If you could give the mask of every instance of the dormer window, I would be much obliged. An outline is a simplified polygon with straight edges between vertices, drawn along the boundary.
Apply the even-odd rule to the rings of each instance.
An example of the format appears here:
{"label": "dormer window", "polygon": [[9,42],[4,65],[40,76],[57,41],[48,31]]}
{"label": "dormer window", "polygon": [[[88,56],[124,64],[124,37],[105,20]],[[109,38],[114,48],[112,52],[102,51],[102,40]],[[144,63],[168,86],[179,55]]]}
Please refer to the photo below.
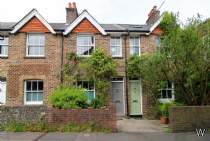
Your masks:
{"label": "dormer window", "polygon": [[9,42],[9,38],[7,37],[1,37],[0,40],[0,57],[7,57],[8,55],[8,50]]}
{"label": "dormer window", "polygon": [[45,55],[45,51],[44,53],[45,47],[45,38],[44,34],[36,33],[29,33],[27,37],[27,45],[26,56],[29,57],[44,57]]}

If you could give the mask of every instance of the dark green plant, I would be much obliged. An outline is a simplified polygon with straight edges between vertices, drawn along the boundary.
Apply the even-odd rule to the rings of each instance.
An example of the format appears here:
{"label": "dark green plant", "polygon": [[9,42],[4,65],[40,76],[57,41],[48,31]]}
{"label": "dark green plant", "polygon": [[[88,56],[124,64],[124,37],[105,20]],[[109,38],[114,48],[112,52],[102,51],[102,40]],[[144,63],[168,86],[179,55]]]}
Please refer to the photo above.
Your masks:
{"label": "dark green plant", "polygon": [[62,87],[62,86],[54,90],[54,92],[49,96],[49,100],[53,107],[59,108],[59,109],[76,108],[87,108],[88,106],[87,102],[87,98],[83,89],[76,88]]}
{"label": "dark green plant", "polygon": [[105,96],[104,98],[103,95],[99,95],[101,94],[97,95],[95,99],[92,100],[90,106],[94,108],[95,109],[101,108],[101,107],[105,106],[107,102],[105,101],[107,101]]}

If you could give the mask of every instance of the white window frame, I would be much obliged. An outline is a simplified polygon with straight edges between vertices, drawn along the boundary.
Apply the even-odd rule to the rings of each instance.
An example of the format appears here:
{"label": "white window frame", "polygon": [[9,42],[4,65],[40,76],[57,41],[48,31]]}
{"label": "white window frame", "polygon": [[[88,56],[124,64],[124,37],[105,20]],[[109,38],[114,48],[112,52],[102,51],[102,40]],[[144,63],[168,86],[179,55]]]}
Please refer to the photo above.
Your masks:
{"label": "white window frame", "polygon": [[[42,105],[43,104],[44,94],[44,81],[42,80],[25,80],[24,83],[24,104],[27,105]],[[42,92],[43,94],[42,95],[42,99],[43,97],[42,101],[27,101],[26,98],[27,94],[25,93],[30,92],[34,92],[32,91],[26,91],[27,83],[28,82],[30,81],[31,82],[43,82],[43,91],[33,91],[36,92]],[[38,85],[37,86],[38,88]]]}
{"label": "white window frame", "polygon": [[[175,95],[174,95],[174,83],[173,82],[171,82],[172,87],[171,88],[168,88],[168,84],[167,84],[167,88],[160,89],[160,93],[161,93],[161,98],[159,98],[159,100],[161,103],[167,103],[167,102],[171,102],[175,100]],[[171,90],[171,95],[172,95],[172,98],[164,98],[162,97],[162,90],[166,90],[167,91],[167,90]],[[168,82],[167,82],[168,83]]]}
{"label": "white window frame", "polygon": [[9,39],[8,37],[3,37],[1,38],[0,39],[0,40],[4,40],[7,39],[8,41],[7,43],[4,43],[0,44],[1,45],[5,47],[7,47],[7,54],[0,54],[0,57],[8,57],[9,46]]}
{"label": "white window frame", "polygon": [[[112,57],[122,57],[122,37],[120,36],[112,36],[110,39],[110,49],[110,53]],[[115,45],[115,47],[120,47],[120,54],[118,55],[113,55],[112,53],[112,49],[113,45],[111,43],[112,43],[111,40],[114,38],[119,38],[120,40],[120,45],[118,46]]]}
{"label": "white window frame", "polygon": [[130,55],[134,55],[133,49],[135,45],[131,45],[131,39],[136,38],[138,39],[138,43],[139,53],[135,55],[139,55],[140,57],[141,53],[141,46],[140,37],[138,37],[132,36],[134,37],[130,37],[129,40],[130,54]]}
{"label": "white window frame", "polygon": [[[83,34],[77,34],[76,45],[77,43],[76,50],[76,54],[81,57],[90,57],[91,55],[90,54],[86,55],[84,55],[78,54],[78,47],[82,47],[80,46],[85,47],[92,47],[93,45],[93,51],[95,51],[95,38],[93,34],[85,33]],[[91,45],[78,45],[78,38],[80,37],[84,36],[82,37],[86,36],[90,36],[93,37],[93,44]]]}
{"label": "white window frame", "polygon": [[[27,35],[26,48],[26,57],[45,57],[45,45],[46,47],[45,42],[46,44],[45,34],[43,33],[28,33]],[[44,44],[43,49],[44,47],[44,54],[42,55],[30,55],[28,51],[29,49],[29,36],[31,35],[39,35],[44,36]]]}

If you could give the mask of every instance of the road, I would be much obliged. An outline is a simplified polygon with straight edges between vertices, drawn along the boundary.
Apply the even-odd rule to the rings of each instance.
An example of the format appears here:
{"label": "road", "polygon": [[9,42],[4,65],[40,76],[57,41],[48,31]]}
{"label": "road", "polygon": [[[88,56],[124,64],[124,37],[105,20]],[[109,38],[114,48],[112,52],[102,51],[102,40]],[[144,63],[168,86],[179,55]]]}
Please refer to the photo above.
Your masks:
{"label": "road", "polygon": [[10,133],[0,132],[0,141],[210,141],[210,134],[206,134],[202,137],[198,137],[195,133],[146,133],[97,133],[45,133],[32,133],[28,132],[24,133]]}

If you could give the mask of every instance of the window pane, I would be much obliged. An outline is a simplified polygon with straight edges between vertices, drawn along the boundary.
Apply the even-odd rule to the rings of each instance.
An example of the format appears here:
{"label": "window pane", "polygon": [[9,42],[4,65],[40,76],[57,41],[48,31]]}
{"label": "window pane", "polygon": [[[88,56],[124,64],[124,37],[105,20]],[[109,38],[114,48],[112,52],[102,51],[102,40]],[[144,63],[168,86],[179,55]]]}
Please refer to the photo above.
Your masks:
{"label": "window pane", "polygon": [[38,89],[39,91],[43,91],[43,83],[44,82],[40,81],[38,83]]}
{"label": "window pane", "polygon": [[87,91],[86,93],[88,101],[89,104],[94,98],[94,91]]}
{"label": "window pane", "polygon": [[28,81],[26,83],[26,91],[31,91],[31,83],[32,82]]}
{"label": "window pane", "polygon": [[37,85],[37,81],[33,81],[32,84],[32,89],[33,91],[37,91],[38,89]]}
{"label": "window pane", "polygon": [[88,84],[89,86],[88,81],[83,81],[83,88],[87,90],[88,90]]}
{"label": "window pane", "polygon": [[89,90],[94,90],[94,83],[93,82],[89,82]]}
{"label": "window pane", "polygon": [[3,55],[8,55],[8,46],[6,45],[0,45],[0,54]]}
{"label": "window pane", "polygon": [[110,43],[111,41],[110,45],[111,43],[111,52],[112,56],[120,56],[121,54],[121,41],[120,37],[112,37]]}
{"label": "window pane", "polygon": [[37,92],[33,92],[32,95],[32,101],[38,101],[38,96]]}
{"label": "window pane", "polygon": [[43,93],[38,93],[38,101],[43,101]]}
{"label": "window pane", "polygon": [[162,90],[162,98],[167,98],[167,94],[166,90]]}
{"label": "window pane", "polygon": [[167,95],[168,98],[172,98],[172,91],[171,90],[167,90],[168,97]]}
{"label": "window pane", "polygon": [[32,101],[32,94],[29,92],[27,92],[26,95],[26,101]]}

